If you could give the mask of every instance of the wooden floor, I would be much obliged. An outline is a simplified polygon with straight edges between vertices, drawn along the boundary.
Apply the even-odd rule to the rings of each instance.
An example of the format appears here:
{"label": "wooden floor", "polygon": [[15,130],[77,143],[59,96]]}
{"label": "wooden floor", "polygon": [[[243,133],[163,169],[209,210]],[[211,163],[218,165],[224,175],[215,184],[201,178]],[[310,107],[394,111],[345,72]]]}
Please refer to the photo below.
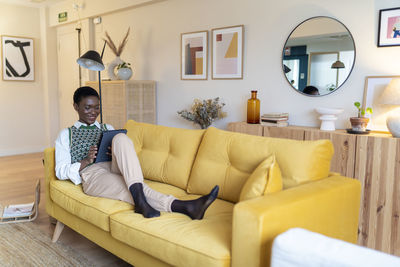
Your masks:
{"label": "wooden floor", "polygon": [[[41,179],[41,201],[39,207],[39,217],[34,221],[45,234],[51,237],[55,227],[50,221],[45,209],[44,168],[42,163],[43,153],[36,153],[14,156],[4,157],[0,157],[0,201],[1,205],[16,204],[33,202],[34,198],[34,188],[37,180]],[[97,266],[130,266],[125,262],[69,228],[66,225],[59,239],[63,244],[66,244],[79,251],[82,251],[85,256]]]}

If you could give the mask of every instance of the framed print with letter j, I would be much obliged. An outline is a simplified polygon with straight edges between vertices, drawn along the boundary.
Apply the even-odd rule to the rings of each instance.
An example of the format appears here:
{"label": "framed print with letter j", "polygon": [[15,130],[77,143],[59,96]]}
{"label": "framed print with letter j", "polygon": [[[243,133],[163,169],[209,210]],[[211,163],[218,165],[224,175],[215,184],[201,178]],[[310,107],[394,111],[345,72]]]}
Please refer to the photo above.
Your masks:
{"label": "framed print with letter j", "polygon": [[212,79],[243,79],[243,61],[244,25],[239,25],[237,26],[228,27],[222,28],[217,28],[212,30]]}
{"label": "framed print with letter j", "polygon": [[207,73],[208,41],[208,31],[198,31],[200,32],[182,33],[181,36],[181,80],[207,80]]}
{"label": "framed print with letter j", "polygon": [[400,46],[400,8],[392,8],[390,9],[386,9],[380,10],[379,15],[378,41],[378,47],[391,46]]}
{"label": "framed print with letter j", "polygon": [[34,40],[31,38],[8,36],[3,35],[1,38],[2,69],[2,77],[4,81],[34,81]]}

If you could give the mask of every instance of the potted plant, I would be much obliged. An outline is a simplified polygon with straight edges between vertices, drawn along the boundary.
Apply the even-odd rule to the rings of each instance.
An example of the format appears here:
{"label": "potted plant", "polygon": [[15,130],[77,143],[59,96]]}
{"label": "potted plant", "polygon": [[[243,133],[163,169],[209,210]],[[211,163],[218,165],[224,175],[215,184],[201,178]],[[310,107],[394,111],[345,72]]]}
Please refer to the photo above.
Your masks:
{"label": "potted plant", "polygon": [[361,106],[360,102],[355,102],[354,105],[357,108],[358,112],[358,116],[356,117],[351,117],[350,120],[353,132],[354,131],[360,131],[365,132],[366,130],[367,125],[369,121],[369,118],[365,117],[366,114],[372,114],[372,112],[373,112],[371,107],[364,108],[362,107]]}
{"label": "potted plant", "polygon": [[117,75],[120,80],[129,80],[132,75],[132,70],[130,64],[131,63],[124,62],[120,64],[118,64],[117,69]]}

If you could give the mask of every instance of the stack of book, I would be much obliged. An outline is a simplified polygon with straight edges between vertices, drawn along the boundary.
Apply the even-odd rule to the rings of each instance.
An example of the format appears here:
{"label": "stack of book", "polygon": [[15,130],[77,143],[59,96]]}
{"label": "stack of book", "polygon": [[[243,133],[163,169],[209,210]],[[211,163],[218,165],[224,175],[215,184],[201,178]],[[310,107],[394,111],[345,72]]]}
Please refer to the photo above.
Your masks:
{"label": "stack of book", "polygon": [[289,114],[287,113],[266,113],[268,114],[263,114],[261,117],[261,125],[267,126],[284,127],[288,126],[288,120]]}

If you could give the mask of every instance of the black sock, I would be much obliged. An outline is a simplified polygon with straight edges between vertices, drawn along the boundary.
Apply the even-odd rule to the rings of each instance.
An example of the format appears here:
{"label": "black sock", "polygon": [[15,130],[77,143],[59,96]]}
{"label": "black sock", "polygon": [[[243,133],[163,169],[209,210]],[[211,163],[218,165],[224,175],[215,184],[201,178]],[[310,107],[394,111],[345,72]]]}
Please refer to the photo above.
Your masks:
{"label": "black sock", "polygon": [[184,200],[175,200],[172,202],[171,209],[173,212],[177,212],[185,214],[189,216],[190,218],[195,219],[202,219],[207,209],[214,201],[217,197],[218,196],[219,186],[215,186],[208,195],[206,195],[194,200],[182,201]]}
{"label": "black sock", "polygon": [[149,218],[156,217],[160,216],[160,212],[149,205],[145,197],[143,190],[143,185],[140,183],[134,183],[129,187],[129,191],[130,191],[134,200],[134,212],[142,214],[145,218]]}

